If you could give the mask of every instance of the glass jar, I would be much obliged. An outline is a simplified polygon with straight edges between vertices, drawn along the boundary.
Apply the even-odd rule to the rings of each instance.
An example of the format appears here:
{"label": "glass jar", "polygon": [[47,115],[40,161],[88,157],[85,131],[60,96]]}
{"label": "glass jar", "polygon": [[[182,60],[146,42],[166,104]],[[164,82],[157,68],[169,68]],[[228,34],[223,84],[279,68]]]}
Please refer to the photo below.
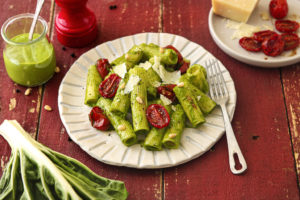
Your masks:
{"label": "glass jar", "polygon": [[6,69],[9,77],[16,83],[22,85],[31,87],[40,85],[48,81],[53,75],[55,70],[56,64],[54,49],[47,37],[47,32],[48,28],[46,22],[43,18],[39,17],[34,31],[33,40],[28,40],[30,27],[34,16],[33,14],[25,13],[27,14],[22,14],[9,18],[3,25],[1,29],[1,35],[5,42],[5,47],[3,51],[3,56]]}

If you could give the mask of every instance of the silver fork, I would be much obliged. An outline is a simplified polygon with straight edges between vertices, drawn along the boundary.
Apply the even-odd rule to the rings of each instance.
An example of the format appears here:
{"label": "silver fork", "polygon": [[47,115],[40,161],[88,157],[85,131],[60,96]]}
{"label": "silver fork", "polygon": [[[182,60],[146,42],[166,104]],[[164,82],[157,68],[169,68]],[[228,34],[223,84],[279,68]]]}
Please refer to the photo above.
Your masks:
{"label": "silver fork", "polygon": [[[230,168],[233,174],[241,174],[247,169],[247,165],[239,146],[233,131],[231,124],[226,107],[226,104],[229,98],[229,96],[225,81],[222,73],[220,69],[219,63],[216,59],[212,59],[205,62],[207,69],[207,77],[210,89],[210,95],[213,100],[220,106],[223,114],[225,128],[228,147],[229,159]],[[234,156],[237,156],[239,160],[241,165],[241,169],[236,169],[236,165],[235,161]]]}

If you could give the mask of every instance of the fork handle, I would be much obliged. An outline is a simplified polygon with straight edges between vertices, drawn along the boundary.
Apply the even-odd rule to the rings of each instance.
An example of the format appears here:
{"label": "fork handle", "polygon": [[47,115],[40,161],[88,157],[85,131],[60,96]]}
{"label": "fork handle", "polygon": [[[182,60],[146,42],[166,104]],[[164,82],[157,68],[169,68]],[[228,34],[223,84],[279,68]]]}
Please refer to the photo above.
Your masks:
{"label": "fork handle", "polygon": [[[222,104],[220,105],[223,115],[227,141],[228,146],[229,160],[230,168],[233,174],[240,174],[244,172],[247,168],[247,165],[243,155],[241,151],[235,136],[232,128],[230,120],[228,114],[225,104]],[[234,154],[236,154],[237,155],[241,165],[241,168],[237,170],[235,167],[236,163],[235,164]]]}

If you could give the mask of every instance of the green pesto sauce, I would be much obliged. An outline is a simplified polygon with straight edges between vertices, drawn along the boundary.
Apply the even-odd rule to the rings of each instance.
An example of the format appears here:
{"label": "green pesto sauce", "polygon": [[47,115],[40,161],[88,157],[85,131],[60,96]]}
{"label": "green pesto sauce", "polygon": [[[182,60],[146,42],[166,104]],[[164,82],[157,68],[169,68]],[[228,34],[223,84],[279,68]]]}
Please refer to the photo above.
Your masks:
{"label": "green pesto sauce", "polygon": [[[6,70],[10,78],[15,82],[21,85],[28,86],[35,86],[40,85],[46,82],[53,76],[56,65],[55,53],[52,45],[48,41],[46,37],[30,45],[7,45],[5,50],[3,53]],[[28,42],[28,33],[24,33],[16,36],[11,39],[13,41],[19,43],[24,43]],[[33,39],[37,38],[41,35],[37,34],[33,34]]]}

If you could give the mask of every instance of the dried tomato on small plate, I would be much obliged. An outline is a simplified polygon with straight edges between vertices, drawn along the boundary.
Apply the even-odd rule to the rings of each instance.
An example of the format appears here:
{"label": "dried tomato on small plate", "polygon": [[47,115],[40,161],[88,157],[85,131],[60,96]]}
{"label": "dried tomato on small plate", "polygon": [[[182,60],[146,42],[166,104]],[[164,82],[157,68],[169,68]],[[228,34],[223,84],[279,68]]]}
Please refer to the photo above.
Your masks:
{"label": "dried tomato on small plate", "polygon": [[284,43],[284,50],[291,50],[297,48],[299,44],[300,40],[297,34],[291,33],[284,33],[281,35],[283,42],[284,40],[285,45]]}
{"label": "dried tomato on small plate", "polygon": [[262,49],[265,54],[269,56],[273,56],[274,57],[279,55],[283,52],[285,43],[284,42],[281,36],[282,35],[275,35],[273,36],[267,40],[265,40],[262,44]]}
{"label": "dried tomato on small plate", "polygon": [[252,37],[244,37],[239,40],[239,42],[240,46],[245,49],[249,51],[256,52],[260,51],[261,49],[261,42],[260,42],[256,40]]}
{"label": "dried tomato on small plate", "polygon": [[299,23],[295,21],[287,20],[276,20],[275,25],[276,29],[281,32],[286,33],[291,33],[297,31],[299,27]]}
{"label": "dried tomato on small plate", "polygon": [[269,4],[269,9],[271,16],[272,16],[277,19],[281,19],[285,17],[287,15],[288,11],[288,7],[287,0],[271,0]]}
{"label": "dried tomato on small plate", "polygon": [[273,36],[276,35],[277,35],[277,33],[273,31],[269,30],[265,30],[257,32],[256,31],[253,35],[253,38],[259,42],[263,42],[264,40],[268,39]]}

